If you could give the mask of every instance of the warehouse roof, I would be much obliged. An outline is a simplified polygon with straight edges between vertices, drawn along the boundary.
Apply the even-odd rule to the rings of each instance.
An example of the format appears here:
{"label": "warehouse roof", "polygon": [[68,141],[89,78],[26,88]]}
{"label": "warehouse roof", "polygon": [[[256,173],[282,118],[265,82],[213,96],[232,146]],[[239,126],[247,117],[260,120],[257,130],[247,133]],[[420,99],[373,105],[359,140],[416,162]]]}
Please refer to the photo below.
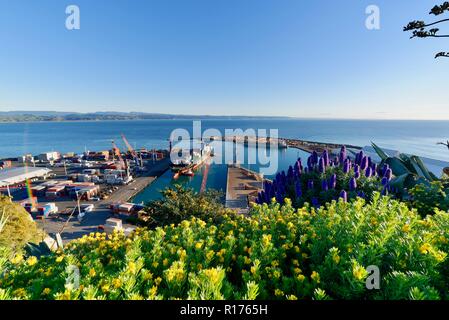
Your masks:
{"label": "warehouse roof", "polygon": [[0,170],[0,187],[3,186],[15,184],[23,182],[28,179],[36,178],[45,176],[49,174],[51,170],[46,168],[30,167],[17,167],[15,168],[11,168]]}

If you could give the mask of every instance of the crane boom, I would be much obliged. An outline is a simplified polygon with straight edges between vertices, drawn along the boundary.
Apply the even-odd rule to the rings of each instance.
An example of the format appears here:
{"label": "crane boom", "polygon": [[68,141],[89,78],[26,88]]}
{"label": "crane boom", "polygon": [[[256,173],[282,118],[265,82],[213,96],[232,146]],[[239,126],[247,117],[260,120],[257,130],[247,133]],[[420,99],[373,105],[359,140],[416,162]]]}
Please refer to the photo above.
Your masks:
{"label": "crane boom", "polygon": [[137,166],[143,166],[142,161],[139,162],[139,157],[137,153],[128,141],[124,134],[122,133],[121,135],[122,139],[124,142],[128,150],[134,159],[136,163]]}

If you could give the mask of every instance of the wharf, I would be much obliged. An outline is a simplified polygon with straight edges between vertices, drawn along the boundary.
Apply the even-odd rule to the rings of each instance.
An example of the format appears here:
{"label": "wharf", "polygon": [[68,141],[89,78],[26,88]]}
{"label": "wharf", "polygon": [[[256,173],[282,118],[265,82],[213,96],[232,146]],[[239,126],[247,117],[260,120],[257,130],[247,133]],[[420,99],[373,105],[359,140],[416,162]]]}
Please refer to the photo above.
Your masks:
{"label": "wharf", "polygon": [[[311,153],[314,151],[321,153],[325,150],[331,151],[333,150],[340,149],[344,144],[331,143],[327,143],[311,141],[297,139],[279,138],[271,138],[271,143],[277,144],[281,148],[287,148],[285,147],[295,148]],[[266,144],[270,144],[270,139],[266,137],[244,136],[223,136],[221,137],[213,137],[210,139],[215,140],[228,141],[236,143],[242,143],[246,145]],[[350,145],[345,145],[348,149],[361,150],[363,147]]]}
{"label": "wharf", "polygon": [[226,208],[235,209],[240,213],[245,214],[249,211],[249,202],[254,200],[258,193],[263,187],[263,177],[259,174],[235,165],[228,165],[226,195],[226,202],[225,204]]}
{"label": "wharf", "polygon": [[170,158],[165,158],[152,165],[144,175],[135,178],[129,185],[121,187],[111,195],[108,199],[103,201],[104,202],[109,204],[121,202],[127,202],[139,193],[158,178],[162,174],[169,168]]}
{"label": "wharf", "polygon": [[[331,151],[336,149],[340,149],[344,144],[325,143],[310,141],[295,139],[280,139],[286,142],[287,147],[295,148],[311,153],[315,151],[318,153],[321,153],[326,150]],[[344,145],[348,148],[357,150],[361,150],[363,147],[348,145]]]}

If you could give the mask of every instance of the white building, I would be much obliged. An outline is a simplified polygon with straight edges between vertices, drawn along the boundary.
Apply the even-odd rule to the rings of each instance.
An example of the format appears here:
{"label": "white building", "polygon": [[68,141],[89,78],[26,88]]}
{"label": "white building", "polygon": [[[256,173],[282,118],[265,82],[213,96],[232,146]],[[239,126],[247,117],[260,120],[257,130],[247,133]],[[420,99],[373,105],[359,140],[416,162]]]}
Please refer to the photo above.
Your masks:
{"label": "white building", "polygon": [[58,160],[61,158],[60,153],[55,151],[51,151],[53,152],[48,152],[41,154],[37,156],[38,160],[44,162],[49,162],[53,161]]}
{"label": "white building", "polygon": [[11,168],[5,169],[0,171],[0,187],[21,183],[29,179],[45,177],[52,171],[46,168],[30,167],[17,167],[15,168]]}

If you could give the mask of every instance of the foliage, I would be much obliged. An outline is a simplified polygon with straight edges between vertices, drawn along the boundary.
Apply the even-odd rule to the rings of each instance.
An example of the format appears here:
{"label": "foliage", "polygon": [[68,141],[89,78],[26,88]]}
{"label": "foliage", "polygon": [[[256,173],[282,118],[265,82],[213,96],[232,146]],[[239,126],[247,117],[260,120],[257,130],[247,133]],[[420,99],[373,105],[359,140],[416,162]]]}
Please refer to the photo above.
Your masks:
{"label": "foliage", "polygon": [[395,178],[390,183],[391,186],[401,191],[403,196],[407,194],[407,190],[412,188],[419,184],[424,184],[429,185],[431,182],[439,180],[433,173],[428,170],[421,159],[415,155],[409,156],[402,153],[397,156],[391,157],[387,155],[376,145],[373,142],[372,145],[376,152],[382,160],[381,162],[381,166],[386,164],[390,167]]}
{"label": "foliage", "polygon": [[150,202],[145,210],[146,213],[140,215],[140,220],[144,222],[148,226],[160,226],[173,223],[177,224],[186,219],[191,217],[195,217],[206,221],[210,218],[218,223],[224,214],[231,214],[231,212],[226,210],[222,204],[221,193],[214,190],[208,190],[203,193],[198,193],[192,189],[188,188],[184,188],[180,185],[176,185],[172,188],[167,188],[162,191],[163,199]]}
{"label": "foliage", "polygon": [[441,182],[436,181],[428,185],[421,184],[416,186],[410,190],[412,197],[411,203],[413,207],[419,210],[422,215],[433,214],[436,208],[438,210],[449,211],[449,194]]}
{"label": "foliage", "polygon": [[[408,25],[403,28],[404,31],[411,31],[412,33],[411,38],[426,38],[430,37],[437,38],[444,38],[449,37],[449,35],[445,34],[440,34],[440,29],[435,26],[449,21],[449,19],[442,19],[431,23],[427,23],[421,20],[409,22]],[[439,16],[449,11],[449,2],[445,1],[442,5],[435,5],[431,10],[429,14],[436,16]],[[435,58],[444,57],[449,57],[449,52],[440,52],[436,54]]]}
{"label": "foliage", "polygon": [[348,158],[346,148],[343,146],[338,157],[330,159],[327,150],[320,157],[315,151],[307,160],[307,164],[303,164],[300,157],[294,165],[290,166],[287,173],[283,171],[277,174],[275,179],[271,182],[265,182],[264,189],[258,196],[257,203],[270,203],[273,197],[281,204],[285,198],[292,199],[294,207],[300,208],[307,203],[317,207],[342,197],[345,201],[359,197],[370,199],[375,190],[385,195],[395,191],[390,184],[393,177],[392,171],[387,163],[380,167],[361,151],[356,155],[355,159]]}
{"label": "foliage", "polygon": [[28,242],[37,243],[43,241],[44,234],[37,226],[35,222],[31,218],[28,212],[18,205],[11,202],[9,198],[0,195],[0,212],[4,223],[3,228],[0,233],[0,247],[5,247],[9,248],[14,252],[22,249]]}
{"label": "foliage", "polygon": [[[291,202],[285,198],[285,205],[274,203],[253,206],[250,216],[236,215],[224,215],[220,224],[216,224],[211,217],[206,222],[192,216],[178,225],[168,225],[151,230],[139,229],[128,238],[121,234],[92,234],[70,243],[65,251],[40,258],[30,257],[24,261],[19,257],[14,258],[15,268],[0,278],[0,297],[23,299],[257,299],[446,299],[449,283],[449,263],[447,257],[449,250],[449,214],[441,212],[423,219],[405,204],[376,194],[368,205],[361,197],[350,204],[340,200],[317,209],[307,205],[300,209],[294,209]],[[381,281],[381,290],[367,290],[365,284],[369,265],[379,266]],[[71,264],[80,269],[80,287],[66,283]]]}

